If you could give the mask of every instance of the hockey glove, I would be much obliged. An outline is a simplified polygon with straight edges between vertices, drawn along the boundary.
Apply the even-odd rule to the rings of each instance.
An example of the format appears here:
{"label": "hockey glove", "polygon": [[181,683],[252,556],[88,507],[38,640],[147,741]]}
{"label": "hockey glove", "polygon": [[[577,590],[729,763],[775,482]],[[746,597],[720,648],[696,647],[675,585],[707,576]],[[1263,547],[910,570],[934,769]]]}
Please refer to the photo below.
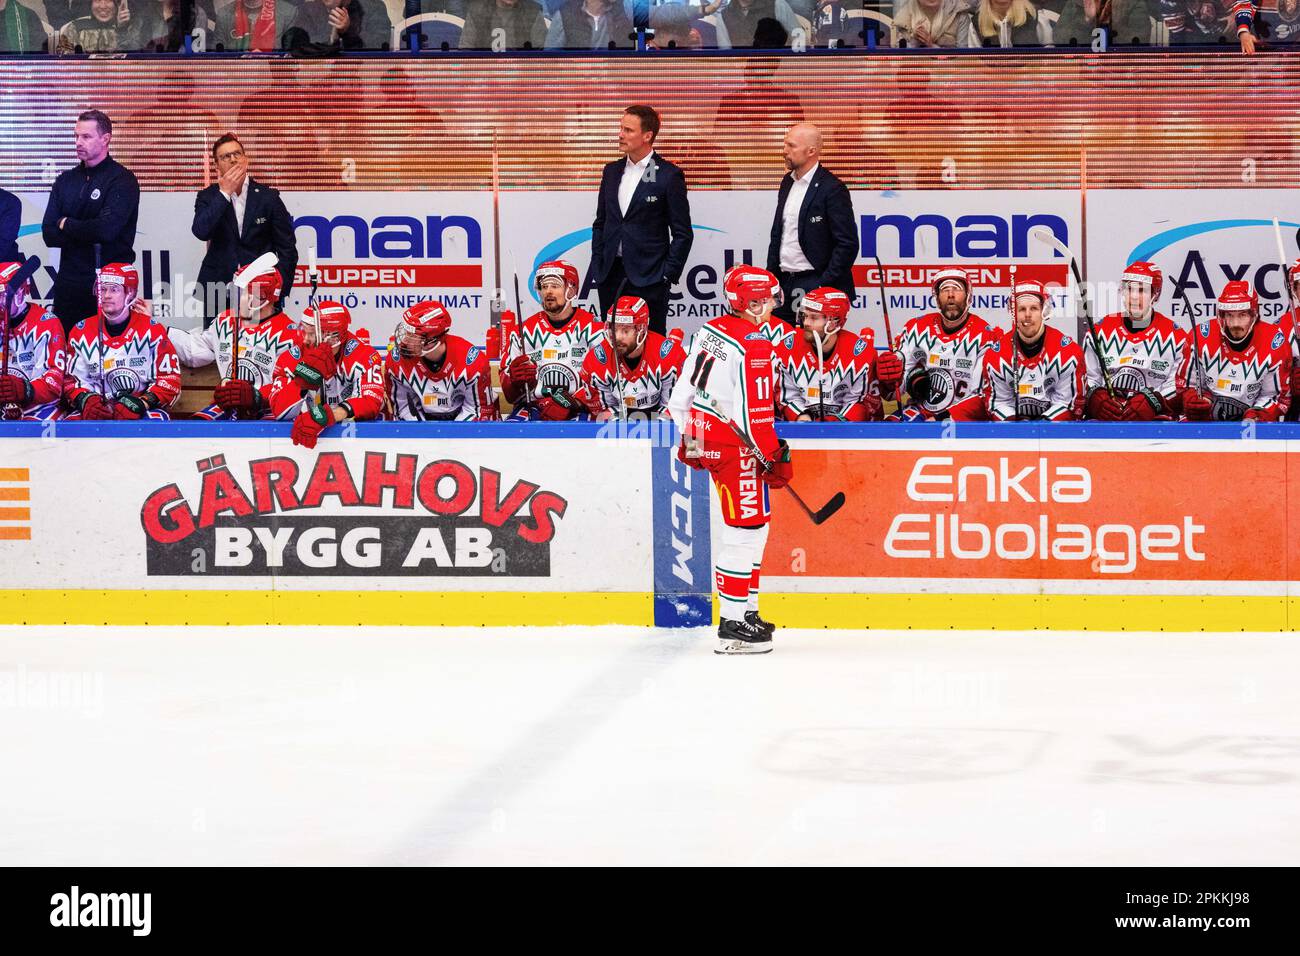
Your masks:
{"label": "hockey glove", "polygon": [[1157,415],[1162,413],[1163,404],[1157,395],[1147,389],[1131,394],[1125,404],[1122,420],[1127,421],[1152,421]]}
{"label": "hockey glove", "polygon": [[777,451],[769,463],[769,469],[760,476],[769,487],[776,488],[785,487],[793,476],[793,468],[789,446],[785,440],[781,439],[778,443]]}
{"label": "hockey glove", "polygon": [[883,385],[892,388],[901,381],[903,372],[903,365],[897,354],[891,351],[886,351],[879,354],[876,359],[874,373],[877,380]]}
{"label": "hockey glove", "polygon": [[293,443],[309,449],[316,447],[318,437],[322,430],[332,423],[332,416],[327,406],[312,404],[308,409],[300,413],[294,420],[291,431],[290,436]]}
{"label": "hockey glove", "polygon": [[556,390],[538,401],[537,406],[541,418],[548,420],[566,420],[573,417],[580,410],[581,406],[579,402],[562,390]]}
{"label": "hockey glove", "polygon": [[30,383],[23,379],[12,375],[0,378],[0,404],[17,404],[25,407],[33,403],[33,389]]}
{"label": "hockey glove", "polygon": [[1087,410],[1088,417],[1096,420],[1113,422],[1123,420],[1125,408],[1123,404],[1118,400],[1106,388],[1099,388],[1088,397]]}
{"label": "hockey glove", "polygon": [[1212,409],[1212,401],[1198,390],[1193,388],[1189,388],[1184,391],[1182,400],[1184,413],[1189,420],[1204,421],[1211,419]]}
{"label": "hockey glove", "polygon": [[906,386],[906,390],[912,401],[923,404],[929,400],[931,391],[929,377],[924,370],[918,370],[909,380]]}
{"label": "hockey glove", "polygon": [[513,384],[525,386],[535,384],[537,377],[537,366],[528,355],[521,355],[514,358],[507,367],[507,376]]}
{"label": "hockey glove", "polygon": [[104,398],[96,393],[87,392],[82,394],[78,400],[79,411],[83,420],[107,420],[113,418],[113,413]]}
{"label": "hockey glove", "polygon": [[499,361],[500,356],[501,334],[501,329],[498,327],[489,327],[486,332],[485,339],[485,348],[487,356],[490,362],[495,361]]}
{"label": "hockey glove", "polygon": [[259,396],[251,381],[243,379],[233,379],[215,387],[213,395],[215,404],[224,410],[248,413],[256,411],[259,406]]}
{"label": "hockey glove", "polygon": [[149,405],[143,398],[133,395],[127,395],[118,399],[116,404],[113,408],[113,418],[120,420],[134,420],[142,418],[149,409]]}
{"label": "hockey glove", "polygon": [[336,374],[337,366],[332,346],[325,344],[319,344],[303,350],[301,360],[295,368],[294,378],[309,388],[318,390],[326,379],[331,378]]}
{"label": "hockey glove", "polygon": [[684,435],[677,448],[677,457],[680,462],[693,469],[704,470],[705,466],[701,447],[698,442],[691,442],[689,445]]}

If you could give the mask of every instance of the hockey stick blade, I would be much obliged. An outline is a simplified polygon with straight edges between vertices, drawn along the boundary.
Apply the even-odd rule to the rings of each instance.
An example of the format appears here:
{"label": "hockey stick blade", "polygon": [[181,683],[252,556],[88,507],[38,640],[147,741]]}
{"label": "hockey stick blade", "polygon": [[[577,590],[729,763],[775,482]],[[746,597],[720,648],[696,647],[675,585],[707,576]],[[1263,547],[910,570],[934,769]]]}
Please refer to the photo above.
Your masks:
{"label": "hockey stick blade", "polygon": [[40,258],[34,255],[27,258],[7,284],[7,291],[11,295],[22,285],[28,281],[40,267],[41,263]]}
{"label": "hockey stick blade", "polygon": [[242,291],[246,292],[249,284],[254,277],[277,267],[279,259],[274,252],[268,252],[263,254],[239,271],[233,280],[233,284]]}
{"label": "hockey stick blade", "polygon": [[821,525],[841,509],[847,500],[843,491],[836,492],[820,509],[813,511],[794,490],[791,486],[787,485],[786,488],[800,505],[814,525]]}

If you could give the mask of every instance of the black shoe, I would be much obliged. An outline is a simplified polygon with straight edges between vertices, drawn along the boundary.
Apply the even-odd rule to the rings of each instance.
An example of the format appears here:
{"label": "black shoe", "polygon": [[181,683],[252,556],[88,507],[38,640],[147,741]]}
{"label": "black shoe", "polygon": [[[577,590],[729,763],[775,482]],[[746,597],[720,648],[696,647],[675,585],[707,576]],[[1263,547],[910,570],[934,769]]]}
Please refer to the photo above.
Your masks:
{"label": "black shoe", "polygon": [[747,611],[745,615],[745,621],[749,624],[764,632],[769,639],[774,635],[776,628],[774,624],[765,620],[759,615],[757,611]]}
{"label": "black shoe", "polygon": [[772,650],[772,642],[770,634],[744,620],[734,620],[722,619],[718,633],[719,644],[715,649],[716,654],[752,654],[767,653]]}

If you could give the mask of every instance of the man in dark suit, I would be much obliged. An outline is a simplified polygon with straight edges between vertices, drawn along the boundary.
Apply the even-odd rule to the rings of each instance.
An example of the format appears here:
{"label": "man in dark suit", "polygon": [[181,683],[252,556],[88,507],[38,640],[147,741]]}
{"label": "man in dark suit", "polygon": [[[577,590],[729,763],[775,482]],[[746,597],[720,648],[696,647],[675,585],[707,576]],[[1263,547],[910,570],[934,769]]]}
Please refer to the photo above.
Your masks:
{"label": "man in dark suit", "polygon": [[619,131],[619,145],[626,158],[609,163],[603,171],[592,235],[592,259],[584,289],[596,284],[602,315],[607,315],[621,294],[643,297],[649,307],[651,331],[665,334],[670,287],[680,280],[694,238],[685,179],[680,168],[658,155],[652,148],[660,128],[659,115],[649,106],[631,106],[624,112]]}
{"label": "man in dark suit", "polygon": [[226,298],[228,286],[237,270],[268,251],[276,254],[286,297],[291,289],[298,258],[292,220],[277,190],[256,182],[248,173],[248,158],[239,139],[232,133],[226,133],[214,143],[212,150],[218,173],[218,182],[197,193],[192,230],[195,237],[209,243],[198,277],[204,307],[205,327],[228,305]]}
{"label": "man in dark suit", "polygon": [[0,188],[0,261],[18,261],[20,255],[17,244],[17,239],[21,226],[21,202],[17,196],[6,190]]}
{"label": "man in dark suit", "polygon": [[818,162],[823,141],[821,131],[811,124],[801,123],[789,129],[783,144],[783,157],[789,173],[781,182],[768,250],[767,269],[778,277],[784,294],[784,304],[773,313],[788,322],[793,322],[793,309],[804,292],[824,286],[840,289],[852,300],[855,294],[852,271],[859,244],[852,201],[847,186]]}

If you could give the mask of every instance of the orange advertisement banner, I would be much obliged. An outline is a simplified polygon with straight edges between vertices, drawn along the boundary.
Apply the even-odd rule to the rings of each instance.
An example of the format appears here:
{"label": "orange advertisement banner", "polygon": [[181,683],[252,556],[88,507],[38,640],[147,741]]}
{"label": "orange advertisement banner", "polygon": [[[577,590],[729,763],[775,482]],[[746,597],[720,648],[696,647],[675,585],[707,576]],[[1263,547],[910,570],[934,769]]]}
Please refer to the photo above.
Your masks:
{"label": "orange advertisement banner", "polygon": [[936,446],[923,450],[864,448],[794,451],[796,484],[807,501],[820,503],[841,489],[848,499],[842,510],[819,528],[778,494],[764,574],[835,578],[959,579],[966,578],[1119,581],[1291,581],[1300,550],[1296,535],[1288,533],[1288,503],[1293,483],[1287,451],[1272,442],[1241,452],[1216,451],[1042,450],[990,450]]}

